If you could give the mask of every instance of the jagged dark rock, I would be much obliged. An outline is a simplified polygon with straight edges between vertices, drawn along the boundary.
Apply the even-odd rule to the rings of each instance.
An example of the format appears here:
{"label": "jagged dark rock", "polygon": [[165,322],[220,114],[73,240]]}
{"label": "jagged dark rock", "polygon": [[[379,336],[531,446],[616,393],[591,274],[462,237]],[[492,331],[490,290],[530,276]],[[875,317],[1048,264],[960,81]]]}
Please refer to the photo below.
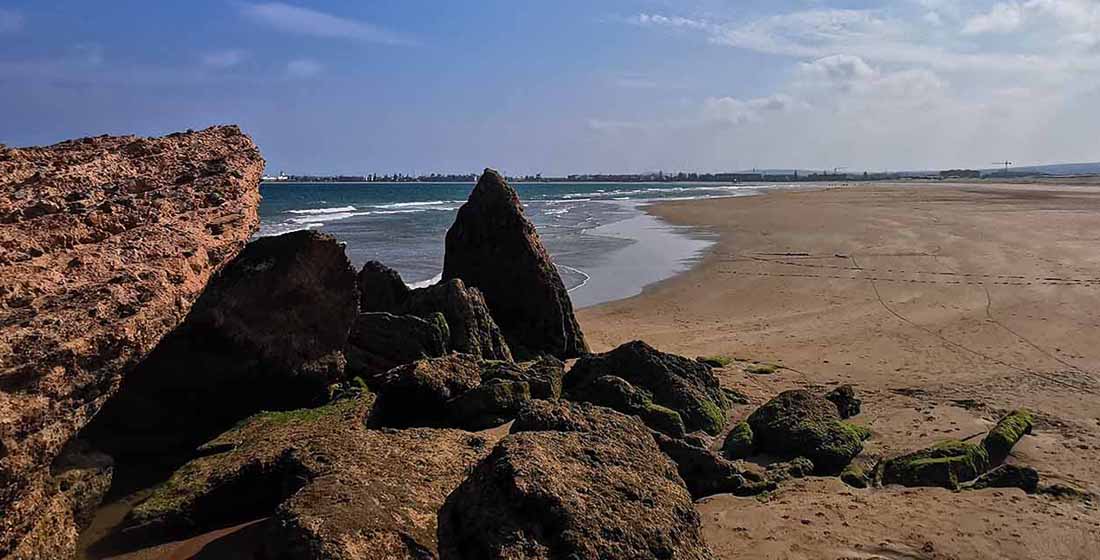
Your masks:
{"label": "jagged dark rock", "polygon": [[323,402],[329,385],[343,379],[345,364],[343,350],[357,314],[355,276],[341,245],[331,236],[308,230],[254,240],[207,287],[182,325],[165,338],[126,380],[116,395],[87,429],[87,437],[112,456],[133,455],[155,459],[163,455],[184,453],[257,411],[299,408]]}
{"label": "jagged dark rock", "polygon": [[535,401],[521,415],[528,428],[538,425],[554,427],[602,428],[582,431],[519,431],[503,439],[493,451],[448,498],[439,515],[440,559],[506,559],[591,558],[618,559],[651,558],[709,559],[713,557],[702,538],[699,517],[673,464],[660,452],[646,428],[638,420],[598,407],[565,403],[539,404]]}
{"label": "jagged dark rock", "polygon": [[520,364],[496,361],[482,361],[467,355],[453,354],[441,358],[421,360],[389,371],[376,382],[380,400],[371,420],[373,425],[395,427],[455,427],[472,430],[480,430],[503,424],[513,419],[524,405],[534,397],[555,398],[561,384],[563,365],[553,357]]}
{"label": "jagged dark rock", "polygon": [[540,431],[587,432],[608,433],[623,429],[624,426],[632,426],[631,417],[608,408],[584,402],[533,400],[521,408],[511,428],[511,434],[527,431]]}
{"label": "jagged dark rock", "polygon": [[854,389],[851,385],[842,385],[826,394],[825,397],[836,405],[841,418],[846,419],[860,414],[862,401],[856,397]]}
{"label": "jagged dark rock", "polygon": [[814,473],[815,469],[815,464],[809,459],[805,457],[798,457],[788,461],[773,463],[768,465],[766,469],[766,479],[774,483],[782,482],[794,478],[803,478]]}
{"label": "jagged dark rock", "polygon": [[413,315],[397,315],[381,312],[359,313],[349,336],[345,352],[348,376],[360,376],[370,384],[379,376],[396,367],[422,359],[443,356],[448,353],[449,341],[449,327],[442,314],[436,313],[427,320]]}
{"label": "jagged dark rock", "polygon": [[408,301],[410,289],[401,278],[398,272],[377,261],[368,261],[358,273],[357,282],[359,289],[359,309],[363,312],[378,312],[397,313],[403,309]]}
{"label": "jagged dark rock", "polygon": [[791,390],[782,393],[752,413],[747,420],[751,428],[757,448],[768,453],[785,458],[804,456],[811,460],[820,473],[838,473],[863,450],[862,442],[871,434],[866,428],[843,422],[837,408],[831,401],[803,390]]}
{"label": "jagged dark rock", "polygon": [[71,504],[51,483],[50,465],[161,338],[180,323],[213,274],[237,253],[258,226],[259,180],[265,163],[252,140],[233,125],[159,138],[102,136],[62,142],[49,147],[5,148],[0,163],[0,337],[0,556],[8,559],[71,557],[77,539]]}
{"label": "jagged dark rock", "polygon": [[1037,471],[1031,467],[1004,464],[996,467],[984,473],[964,487],[975,490],[990,488],[1018,488],[1030,493],[1036,492],[1038,488],[1040,477]]}
{"label": "jagged dark rock", "polygon": [[459,210],[455,222],[447,232],[443,280],[462,279],[467,286],[478,288],[483,294],[493,317],[500,326],[513,352],[522,357],[533,357],[547,353],[561,359],[573,358],[588,353],[588,347],[574,315],[571,301],[558,272],[524,211],[517,194],[495,170],[486,169],[467,201]]}
{"label": "jagged dark rock", "polygon": [[595,379],[584,386],[582,400],[617,410],[621,412],[639,417],[647,426],[678,439],[687,433],[682,419],[677,412],[654,403],[651,395],[646,391],[635,387],[621,377],[607,375]]}
{"label": "jagged dark rock", "polygon": [[533,361],[515,363],[503,361],[481,361],[481,374],[483,383],[492,380],[518,381],[528,383],[532,399],[555,400],[561,397],[563,379],[565,374],[564,365],[561,361],[551,356],[545,356]]}
{"label": "jagged dark rock", "polygon": [[270,558],[344,560],[434,557],[436,546],[436,513],[449,493],[461,482],[470,467],[487,454],[492,444],[481,436],[453,430],[369,430],[364,423],[374,399],[369,393],[318,408],[256,415],[202,447],[204,455],[186,464],[132,511],[127,521],[129,536],[144,534],[154,538],[217,527],[274,513],[274,520],[264,541]]}
{"label": "jagged dark rock", "polygon": [[[687,432],[701,430],[713,435],[719,434],[726,423],[726,415],[730,406],[716,378],[709,367],[688,358],[660,352],[641,341],[633,341],[606,353],[586,356],[578,360],[565,378],[565,394],[570,399],[584,401],[589,399],[595,385],[611,388],[607,380],[597,381],[606,376],[619,377],[633,388],[643,391],[643,397],[648,397],[653,404],[672,411],[679,416]],[[667,422],[651,426],[655,429],[668,428]],[[622,412],[633,413],[633,406]]]}
{"label": "jagged dark rock", "polygon": [[654,431],[653,436],[659,447],[677,466],[678,471],[694,500],[715,494],[730,493],[741,496],[755,495],[776,489],[775,483],[767,480],[756,471],[749,468],[743,468],[743,464],[723,458],[706,447],[706,443],[692,438],[673,438]]}
{"label": "jagged dark rock", "polygon": [[409,293],[405,306],[400,308],[403,313],[409,313],[425,317],[438,312],[443,314],[450,329],[449,345],[452,350],[484,359],[511,361],[513,357],[505,338],[490,312],[483,295],[478,289],[467,287],[460,279],[452,279],[429,287],[413,290]]}

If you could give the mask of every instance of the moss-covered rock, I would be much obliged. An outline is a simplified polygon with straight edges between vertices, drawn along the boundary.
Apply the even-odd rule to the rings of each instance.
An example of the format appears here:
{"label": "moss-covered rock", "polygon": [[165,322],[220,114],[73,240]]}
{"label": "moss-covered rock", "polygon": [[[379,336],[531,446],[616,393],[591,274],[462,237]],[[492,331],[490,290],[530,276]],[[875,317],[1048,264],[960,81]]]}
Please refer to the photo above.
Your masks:
{"label": "moss-covered rock", "polygon": [[702,430],[712,435],[720,434],[725,425],[730,405],[710,367],[691,359],[661,352],[639,340],[622,345],[608,353],[585,356],[579,359],[564,380],[566,397],[575,400],[588,400],[593,382],[607,376],[618,377],[646,393],[653,403],[676,412],[681,418],[687,432]]}
{"label": "moss-covered rock", "polygon": [[1032,494],[1037,490],[1040,478],[1038,472],[1030,467],[1004,464],[996,467],[980,476],[965,487],[976,490],[990,488],[1018,488]]}
{"label": "moss-covered rock", "polygon": [[489,452],[492,442],[464,431],[427,429],[371,430],[364,423],[374,398],[367,393],[315,409],[254,415],[201,448],[203,455],[184,465],[131,512],[125,531],[130,539],[158,541],[226,526],[265,516],[274,517],[260,550],[242,552],[240,556],[299,560],[321,558],[336,560],[434,557],[436,549],[436,513],[470,468]]}
{"label": "moss-covered rock", "polygon": [[774,463],[767,466],[767,479],[776,483],[795,478],[802,478],[811,475],[815,470],[815,464],[809,459],[805,457],[798,457],[789,461]]}
{"label": "moss-covered rock", "polygon": [[745,421],[738,422],[727,436],[723,443],[722,450],[726,457],[730,459],[737,459],[749,456],[752,454],[754,446],[754,436],[750,425]]}
{"label": "moss-covered rock", "polygon": [[588,402],[613,409],[629,415],[638,416],[648,427],[673,437],[683,437],[686,432],[685,426],[680,414],[673,410],[655,403],[650,392],[635,386],[621,377],[609,375],[596,378],[586,385],[583,394],[577,393],[576,400]]}
{"label": "moss-covered rock", "polygon": [[1002,418],[983,440],[982,444],[990,458],[990,464],[995,465],[1001,463],[1009,454],[1018,441],[1026,434],[1030,434],[1033,426],[1033,416],[1028,410],[1020,409],[1009,414]]}
{"label": "moss-covered rock", "polygon": [[447,403],[448,415],[454,425],[470,430],[481,430],[501,425],[513,419],[523,405],[532,399],[530,387],[527,382],[496,379],[483,383],[478,387],[462,394]]}
{"label": "moss-covered rock", "polygon": [[722,355],[714,355],[710,356],[700,356],[696,358],[697,361],[712,368],[724,368],[729,366],[734,360],[728,356]]}
{"label": "moss-covered rock", "polygon": [[804,456],[810,459],[821,473],[837,473],[862,451],[862,443],[871,433],[865,428],[843,422],[837,408],[831,401],[803,390],[793,390],[782,393],[752,413],[747,421],[752,430],[757,448],[780,457],[793,457]]}
{"label": "moss-covered rock", "polygon": [[871,478],[862,466],[853,464],[845,468],[842,472],[840,476],[841,481],[850,486],[856,488],[867,488],[872,483]]}
{"label": "moss-covered rock", "polygon": [[947,440],[929,448],[883,461],[876,470],[876,480],[883,484],[898,484],[911,487],[934,486],[957,490],[961,483],[975,478],[989,469],[989,457],[985,448],[981,445],[955,440]]}

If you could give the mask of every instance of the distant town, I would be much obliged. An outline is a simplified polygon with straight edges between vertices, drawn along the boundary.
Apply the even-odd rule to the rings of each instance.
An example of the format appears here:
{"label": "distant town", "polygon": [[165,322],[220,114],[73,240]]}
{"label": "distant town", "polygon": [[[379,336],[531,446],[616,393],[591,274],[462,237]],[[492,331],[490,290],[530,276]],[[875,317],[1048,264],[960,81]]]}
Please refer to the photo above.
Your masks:
{"label": "distant town", "polygon": [[[573,174],[565,176],[521,175],[507,175],[509,181],[524,183],[652,183],[670,182],[733,183],[875,181],[917,179],[927,180],[944,179],[995,179],[1060,176],[1100,175],[1100,164],[1084,164],[1067,164],[1025,167],[1011,169],[1007,166],[997,169],[955,169],[935,171],[875,172],[868,171],[850,172],[838,168],[831,171],[775,170],[715,173],[658,172],[626,174]],[[422,175],[399,174],[337,175],[329,176],[288,174],[281,172],[277,175],[263,176],[263,182],[312,183],[439,183],[443,182],[472,183],[477,181],[478,173],[446,174],[435,173]]]}

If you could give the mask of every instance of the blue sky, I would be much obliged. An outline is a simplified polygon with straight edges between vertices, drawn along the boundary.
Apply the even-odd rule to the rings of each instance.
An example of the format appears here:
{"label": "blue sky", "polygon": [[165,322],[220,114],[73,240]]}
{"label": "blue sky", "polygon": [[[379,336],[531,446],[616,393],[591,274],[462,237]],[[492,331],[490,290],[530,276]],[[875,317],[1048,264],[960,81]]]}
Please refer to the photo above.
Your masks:
{"label": "blue sky", "polygon": [[682,170],[708,171],[771,167],[882,169],[982,166],[1007,158],[1021,163],[1100,161],[1100,0],[925,0],[859,1],[657,0],[451,1],[395,0],[264,2],[205,0],[184,2],[0,0],[0,142],[12,145],[46,144],[77,136],[107,133],[158,134],[228,122],[240,124],[260,145],[272,171],[335,173],[469,171],[492,165],[511,173]]}

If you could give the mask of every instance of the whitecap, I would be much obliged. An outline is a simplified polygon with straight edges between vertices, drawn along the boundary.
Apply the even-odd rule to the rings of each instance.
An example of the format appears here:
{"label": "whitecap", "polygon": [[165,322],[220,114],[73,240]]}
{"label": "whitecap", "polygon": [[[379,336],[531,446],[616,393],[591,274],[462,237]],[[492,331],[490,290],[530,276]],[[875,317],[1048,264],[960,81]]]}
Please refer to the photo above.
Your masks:
{"label": "whitecap", "polygon": [[353,206],[342,206],[344,207],[307,209],[300,209],[288,210],[287,212],[292,214],[307,215],[314,215],[333,214],[351,212],[357,210],[357,208]]}

